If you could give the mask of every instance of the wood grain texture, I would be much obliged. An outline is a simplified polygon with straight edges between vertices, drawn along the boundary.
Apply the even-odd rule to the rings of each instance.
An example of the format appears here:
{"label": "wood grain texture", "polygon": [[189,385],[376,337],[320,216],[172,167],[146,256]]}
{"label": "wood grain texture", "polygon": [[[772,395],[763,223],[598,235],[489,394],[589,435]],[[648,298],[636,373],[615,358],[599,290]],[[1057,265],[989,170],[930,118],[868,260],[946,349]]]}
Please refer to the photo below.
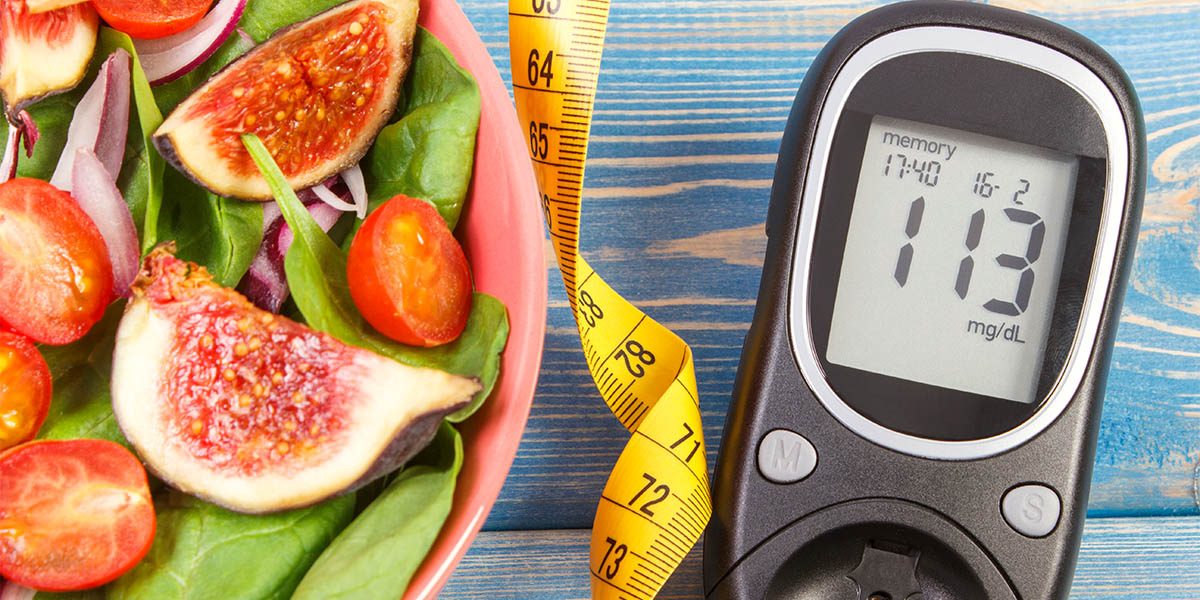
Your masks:
{"label": "wood grain texture", "polygon": [[[1071,595],[1071,600],[1098,600],[1140,598],[1154,598],[1158,600],[1198,600],[1200,594],[1200,517],[1138,517],[1134,518],[1100,518],[1087,520]],[[589,531],[585,530],[486,532],[480,536],[439,597],[444,600],[489,599],[587,600],[590,594],[586,555]],[[702,596],[700,553],[697,547],[660,593],[659,599],[693,600]]]}
{"label": "wood grain texture", "polygon": [[[710,468],[715,457],[743,338],[752,317],[765,246],[763,226],[778,144],[795,91],[815,54],[842,25],[879,2],[845,1],[619,0],[613,3],[589,152],[581,246],[588,261],[622,294],[681,335],[695,351]],[[1141,98],[1148,131],[1150,170],[1142,229],[1110,374],[1089,511],[1094,516],[1200,514],[1195,493],[1200,445],[1200,4],[1192,2],[1036,1],[1012,0],[1003,4],[1051,18],[1085,34],[1106,49],[1126,68]],[[598,495],[628,435],[606,410],[588,375],[556,268],[548,255],[551,282],[549,328],[541,376],[529,424],[507,483],[485,527],[490,530],[589,528]],[[463,0],[463,7],[488,46],[502,75],[509,81],[506,2]]]}

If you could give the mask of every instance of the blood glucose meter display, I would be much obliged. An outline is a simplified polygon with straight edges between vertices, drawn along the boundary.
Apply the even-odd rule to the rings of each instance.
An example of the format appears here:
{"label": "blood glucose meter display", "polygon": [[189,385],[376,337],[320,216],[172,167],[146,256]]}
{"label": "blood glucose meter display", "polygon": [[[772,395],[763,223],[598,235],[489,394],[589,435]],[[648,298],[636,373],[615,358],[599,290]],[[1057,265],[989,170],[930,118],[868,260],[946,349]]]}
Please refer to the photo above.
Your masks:
{"label": "blood glucose meter display", "polygon": [[926,384],[1029,404],[1034,402],[1056,296],[1080,159],[1065,153],[970,132],[876,115],[871,121],[857,185],[834,303],[826,359],[831,363]]}

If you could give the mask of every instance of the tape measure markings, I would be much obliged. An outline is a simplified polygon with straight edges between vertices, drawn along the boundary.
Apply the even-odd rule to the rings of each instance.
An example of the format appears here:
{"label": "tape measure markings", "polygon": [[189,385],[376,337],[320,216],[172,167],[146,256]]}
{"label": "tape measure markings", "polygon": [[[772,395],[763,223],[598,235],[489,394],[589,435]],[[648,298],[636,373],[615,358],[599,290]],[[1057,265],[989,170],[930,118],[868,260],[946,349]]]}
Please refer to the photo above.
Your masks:
{"label": "tape measure markings", "polygon": [[707,487],[708,483],[707,480],[696,475],[691,469],[687,460],[679,458],[672,450],[667,447],[662,445],[659,441],[639,431],[635,431],[634,434],[639,435],[663,449],[666,453],[675,458],[684,465],[700,485]]}
{"label": "tape measure markings", "polygon": [[681,541],[676,538],[676,534],[670,531],[664,526],[656,522],[651,518],[641,514],[622,503],[602,494],[600,498],[618,507],[635,515],[658,528],[665,534],[674,541]]}
{"label": "tape measure markings", "polygon": [[[671,574],[669,564],[665,563],[659,558],[648,555],[643,555],[631,550],[630,554],[643,561],[635,567],[634,572],[643,571],[646,569],[654,569],[659,577],[665,579]],[[655,565],[656,562],[662,565]]]}
{"label": "tape measure markings", "polygon": [[597,509],[589,552],[593,599],[647,600],[653,598],[702,533],[712,511],[692,353],[679,337],[642,313],[613,290],[580,255],[578,240],[585,160],[608,11],[608,0],[509,0],[510,58],[514,77],[513,92],[521,122],[528,125],[528,143],[549,233],[589,370],[607,406],[632,435],[612,471]]}
{"label": "tape measure markings", "polygon": [[634,600],[638,598],[649,597],[653,597],[653,592],[646,596],[644,596],[632,593],[610,582],[605,580],[593,569],[591,573],[594,579],[601,581],[622,593],[618,596],[618,600]]}

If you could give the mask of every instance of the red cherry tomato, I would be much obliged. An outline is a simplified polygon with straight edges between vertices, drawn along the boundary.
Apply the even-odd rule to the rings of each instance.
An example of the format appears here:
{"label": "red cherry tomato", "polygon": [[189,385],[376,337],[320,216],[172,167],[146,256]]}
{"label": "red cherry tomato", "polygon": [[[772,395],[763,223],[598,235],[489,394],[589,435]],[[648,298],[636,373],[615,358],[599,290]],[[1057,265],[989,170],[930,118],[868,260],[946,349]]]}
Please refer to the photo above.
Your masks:
{"label": "red cherry tomato", "polygon": [[103,440],[72,440],[64,441],[38,441],[18,446],[0,456],[0,576],[25,586],[46,591],[70,591],[94,587],[109,582],[135,565],[148,552],[154,537],[156,522],[145,470],[135,456],[118,444]]}
{"label": "red cherry tomato", "polygon": [[100,15],[110,26],[135,38],[152,39],[164,37],[183,31],[195,25],[208,11],[214,0],[93,0],[94,5]]}
{"label": "red cherry tomato", "polygon": [[101,318],[113,294],[112,270],[104,240],[93,222],[70,195],[42,181],[34,179],[14,179],[0,185],[0,288],[5,296],[0,305],[0,325],[42,343],[65,344],[79,339]]}
{"label": "red cherry tomato", "polygon": [[430,203],[400,195],[386,202],[368,217],[352,242],[347,265],[350,291],[356,305],[369,323],[389,338],[411,345],[435,346],[455,340],[464,328],[470,311],[472,296],[472,283],[468,264],[462,249],[442,218]]}
{"label": "red cherry tomato", "polygon": [[32,439],[44,421],[51,402],[52,379],[47,364],[36,348],[26,338],[10,333],[0,332],[0,451]]}

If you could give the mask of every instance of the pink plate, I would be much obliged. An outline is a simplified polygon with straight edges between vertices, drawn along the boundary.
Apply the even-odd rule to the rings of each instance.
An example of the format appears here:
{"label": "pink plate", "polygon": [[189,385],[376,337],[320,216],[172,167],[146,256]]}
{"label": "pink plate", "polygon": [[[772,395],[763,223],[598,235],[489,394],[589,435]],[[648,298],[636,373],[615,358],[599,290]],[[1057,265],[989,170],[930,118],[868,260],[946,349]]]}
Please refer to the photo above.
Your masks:
{"label": "pink plate", "polygon": [[476,78],[481,92],[482,112],[476,148],[474,177],[459,234],[472,267],[476,288],[499,298],[507,306],[511,332],[501,363],[501,375],[491,397],[479,412],[459,427],[464,437],[465,457],[457,485],[453,509],[436,542],[410,584],[404,600],[428,600],[436,596],[482,526],[509,471],[528,416],[538,376],[544,340],[547,303],[547,271],[544,259],[541,209],[532,166],[512,102],[493,61],[473,27],[453,0],[421,0],[419,23],[433,33]]}

